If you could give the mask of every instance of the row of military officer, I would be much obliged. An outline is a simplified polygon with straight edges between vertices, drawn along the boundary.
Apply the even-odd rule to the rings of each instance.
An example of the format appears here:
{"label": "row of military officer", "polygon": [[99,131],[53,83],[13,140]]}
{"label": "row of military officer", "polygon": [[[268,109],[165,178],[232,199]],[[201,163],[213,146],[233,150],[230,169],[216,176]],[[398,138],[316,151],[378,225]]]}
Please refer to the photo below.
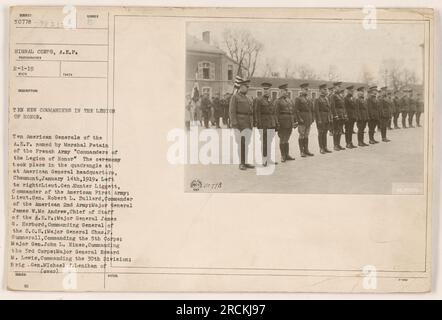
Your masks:
{"label": "row of military officer", "polygon": [[[368,136],[370,145],[378,143],[374,136],[377,127],[381,133],[382,142],[391,142],[387,137],[387,129],[394,123],[394,128],[398,128],[398,116],[402,114],[402,128],[406,127],[406,117],[411,128],[414,115],[418,127],[423,107],[422,99],[413,99],[411,89],[393,92],[384,87],[379,90],[376,86],[355,88],[358,96],[354,97],[355,86],[348,86],[346,96],[342,87],[342,82],[336,82],[329,88],[326,83],[319,85],[320,96],[313,101],[308,95],[309,83],[300,84],[301,92],[294,102],[288,97],[288,84],[279,85],[280,93],[279,97],[274,101],[270,101],[270,93],[271,83],[262,83],[263,95],[252,101],[247,95],[250,80],[240,81],[238,92],[231,97],[229,108],[231,126],[239,130],[238,139],[241,157],[240,169],[244,170],[255,166],[246,163],[246,154],[248,139],[241,132],[256,127],[261,130],[263,150],[263,165],[267,166],[267,138],[273,139],[270,133],[277,130],[280,141],[281,162],[294,160],[289,151],[289,140],[294,128],[298,128],[299,135],[298,141],[301,157],[313,156],[309,149],[309,136],[312,123],[316,122],[318,133],[318,141],[321,154],[331,153],[327,146],[327,134],[329,130],[333,138],[334,151],[346,150],[341,145],[341,136],[345,135],[346,148],[350,149],[357,148],[353,143],[354,124],[357,123],[357,134],[358,146],[365,147],[369,145],[364,142],[365,129],[368,125]],[[365,99],[365,91],[369,92]]]}

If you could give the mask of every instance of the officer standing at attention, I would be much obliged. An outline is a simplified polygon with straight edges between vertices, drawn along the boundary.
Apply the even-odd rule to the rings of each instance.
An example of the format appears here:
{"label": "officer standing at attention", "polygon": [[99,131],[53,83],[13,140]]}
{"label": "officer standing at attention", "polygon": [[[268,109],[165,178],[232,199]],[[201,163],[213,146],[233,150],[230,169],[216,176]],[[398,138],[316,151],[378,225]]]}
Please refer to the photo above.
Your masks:
{"label": "officer standing at attention", "polygon": [[300,151],[301,157],[312,156],[314,155],[309,150],[308,146],[310,129],[313,121],[313,108],[311,100],[308,97],[308,83],[304,83],[300,85],[301,91],[300,96],[295,98],[295,113],[299,122],[298,128],[299,136],[298,140]]}
{"label": "officer standing at attention", "polygon": [[270,142],[274,139],[274,133],[267,129],[277,129],[278,125],[277,119],[275,115],[274,105],[270,101],[270,89],[272,85],[271,83],[262,83],[261,85],[263,89],[263,95],[255,99],[253,107],[255,120],[255,125],[259,130],[261,136],[262,148],[263,162],[263,166],[267,166],[268,148],[268,137]]}
{"label": "officer standing at attention", "polygon": [[417,92],[416,105],[416,123],[417,127],[421,127],[420,120],[422,112],[423,114],[424,108],[424,102],[422,98],[422,94],[419,92],[418,94]]}
{"label": "officer standing at attention", "polygon": [[209,128],[209,120],[211,112],[211,109],[212,105],[209,96],[209,92],[208,94],[207,92],[203,94],[201,101],[201,106],[202,116],[205,128]]}
{"label": "officer standing at attention", "polygon": [[331,110],[333,117],[333,129],[334,151],[346,150],[340,144],[341,136],[343,133],[343,129],[346,117],[346,114],[344,104],[344,100],[341,94],[342,94],[343,90],[339,87],[343,82],[334,82],[335,92],[331,96]]}
{"label": "officer standing at attention", "polygon": [[387,94],[387,87],[382,87],[381,90],[380,97],[378,101],[380,117],[379,124],[382,140],[384,142],[390,142],[390,141],[387,137],[387,128],[391,117],[390,112],[390,108],[388,99]]}
{"label": "officer standing at attention", "polygon": [[314,109],[314,116],[318,132],[318,141],[321,154],[330,153],[332,152],[327,148],[327,132],[329,128],[331,116],[331,110],[329,101],[327,97],[327,85],[322,83],[319,87],[320,94],[318,98],[315,99],[314,106],[313,111]]}
{"label": "officer standing at attention", "polygon": [[403,90],[402,88],[402,96],[400,100],[401,109],[401,116],[402,128],[407,128],[406,122],[407,124],[408,106],[409,102],[407,96],[407,94],[408,90],[404,88]]}
{"label": "officer standing at attention", "polygon": [[275,113],[278,124],[279,122],[278,134],[280,141],[281,162],[284,162],[288,160],[296,160],[289,155],[289,141],[293,128],[295,125],[295,119],[292,110],[290,101],[288,99],[288,89],[287,91],[288,84],[283,84],[278,87],[280,90],[280,96],[274,101],[275,107]]}
{"label": "officer standing at attention", "polygon": [[238,92],[231,97],[229,108],[229,112],[232,126],[235,130],[235,138],[239,148],[240,160],[239,170],[245,170],[248,168],[254,168],[254,166],[246,163],[247,157],[247,151],[251,136],[253,121],[253,116],[252,101],[246,96],[249,86],[250,80],[244,80],[238,83],[239,87]]}
{"label": "officer standing at attention", "polygon": [[345,88],[347,89],[347,93],[344,100],[344,105],[347,116],[347,120],[345,123],[345,133],[346,147],[350,149],[356,148],[357,147],[353,145],[352,140],[353,131],[354,125],[357,119],[356,118],[355,102],[353,96],[354,90],[354,86],[352,85]]}
{"label": "officer standing at attention", "polygon": [[364,92],[365,88],[364,87],[360,87],[358,88],[357,89],[357,97],[355,103],[356,114],[357,122],[357,126],[358,130],[357,134],[358,142],[358,146],[361,147],[370,146],[364,142],[364,134],[369,118],[367,103],[364,97]]}
{"label": "officer standing at attention", "polygon": [[409,89],[408,96],[408,120],[409,126],[410,128],[414,128],[413,121],[414,116],[416,113],[417,108],[416,105],[416,99],[414,99],[413,94],[413,90]]}
{"label": "officer standing at attention", "polygon": [[394,108],[393,121],[394,129],[399,129],[398,124],[398,118],[400,114],[400,100],[398,94],[399,93],[398,90],[394,90],[393,101]]}
{"label": "officer standing at attention", "polygon": [[379,120],[379,112],[377,98],[376,99],[377,91],[377,86],[373,86],[369,88],[369,95],[367,101],[367,106],[369,118],[368,122],[369,134],[369,143],[372,144],[379,143],[374,138],[375,129],[378,124]]}

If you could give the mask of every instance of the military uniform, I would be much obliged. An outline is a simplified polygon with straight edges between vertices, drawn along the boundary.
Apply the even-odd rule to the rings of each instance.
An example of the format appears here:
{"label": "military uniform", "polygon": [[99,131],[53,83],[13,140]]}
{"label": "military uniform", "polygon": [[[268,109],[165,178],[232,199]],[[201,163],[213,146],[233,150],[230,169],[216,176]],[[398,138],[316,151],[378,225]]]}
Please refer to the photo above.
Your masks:
{"label": "military uniform", "polygon": [[[347,119],[345,123],[345,136],[346,144],[347,148],[355,148],[355,147],[352,142],[352,138],[354,127],[354,125],[357,119],[356,114],[356,109],[354,100],[353,95],[349,93],[350,94],[347,94],[344,100],[344,105],[347,116]],[[346,89],[351,90],[352,90],[354,86],[351,86]]]}
{"label": "military uniform", "polygon": [[416,107],[417,102],[414,98],[410,97],[409,96],[408,114],[408,119],[409,127],[415,127],[413,126],[413,122],[414,114],[415,116],[417,109],[417,105]]}
{"label": "military uniform", "polygon": [[[358,142],[358,146],[362,147],[367,146],[369,145],[364,142],[364,134],[367,123],[369,119],[369,115],[368,111],[367,102],[364,98],[363,96],[356,98],[355,104],[357,123],[358,133],[357,131]],[[358,91],[363,91],[363,87],[359,88],[358,87]]]}
{"label": "military uniform", "polygon": [[[313,108],[312,101],[307,97],[307,93],[303,93],[298,97],[295,100],[294,108],[296,117],[299,123],[298,128],[299,137],[298,140],[300,151],[302,157],[309,156],[314,156],[310,152],[308,146],[310,129],[312,124],[314,120],[313,113]],[[308,87],[308,84],[301,84],[301,88],[305,88]]]}
{"label": "military uniform", "polygon": [[[289,140],[295,123],[294,116],[292,108],[291,103],[287,97],[280,96],[282,97],[277,98],[274,103],[275,107],[275,113],[277,121],[279,125],[278,130],[278,135],[280,139],[280,148],[282,161],[286,161],[289,154]],[[284,85],[279,87],[281,89],[286,88]]]}
{"label": "military uniform", "polygon": [[[229,107],[229,111],[231,122],[232,127],[239,131],[235,131],[235,137],[239,148],[240,160],[240,169],[244,169],[246,167],[254,167],[246,164],[247,156],[247,149],[250,142],[251,135],[253,123],[253,115],[252,102],[247,95],[239,92],[232,96]],[[244,81],[243,84],[248,84],[248,81]]]}
{"label": "military uniform", "polygon": [[220,119],[223,113],[223,108],[221,104],[221,100],[217,97],[215,97],[212,102],[214,114],[214,121],[217,128],[220,128]]}
{"label": "military uniform", "polygon": [[420,96],[420,94],[416,100],[416,125],[419,127],[421,127],[420,120],[421,115],[424,111],[424,103],[423,99]]}
{"label": "military uniform", "polygon": [[[381,133],[382,141],[385,142],[390,142],[387,138],[387,128],[391,117],[390,108],[390,104],[388,99],[387,96],[383,95],[379,100],[379,117],[380,117],[379,121],[379,125]],[[383,87],[381,90],[385,90]]]}
{"label": "military uniform", "polygon": [[[262,146],[262,154],[264,158],[264,165],[267,165],[268,147],[268,137],[272,141],[274,137],[274,131],[278,126],[278,120],[275,114],[275,107],[268,98],[270,97],[265,95],[255,99],[253,107],[254,113],[254,124],[259,130],[261,136]],[[270,88],[271,84],[267,83],[263,83],[263,88]],[[274,129],[273,131],[268,129]]]}
{"label": "military uniform", "polygon": [[398,124],[398,118],[400,114],[400,100],[396,94],[393,99],[394,110],[393,119],[393,124],[395,129],[399,129]]}
{"label": "military uniform", "polygon": [[[367,105],[369,120],[368,119],[369,137],[369,142],[370,144],[379,143],[374,138],[375,129],[378,124],[380,119],[378,102],[376,97],[371,95],[367,98]],[[372,91],[376,89],[370,88],[371,92]]]}
{"label": "military uniform", "polygon": [[313,111],[314,111],[314,116],[318,132],[318,141],[321,154],[330,152],[327,147],[327,133],[332,117],[330,104],[328,99],[325,95],[321,95],[315,99]]}
{"label": "military uniform", "polygon": [[400,106],[401,116],[402,128],[407,128],[407,124],[406,126],[407,121],[408,109],[409,101],[408,97],[404,95],[400,100]]}
{"label": "military uniform", "polygon": [[209,121],[211,110],[211,102],[208,96],[203,96],[201,100],[201,109],[202,117],[204,124],[205,128],[208,128],[209,126]]}
{"label": "military uniform", "polygon": [[342,97],[338,93],[334,93],[331,97],[331,110],[333,117],[333,129],[334,149],[337,151],[346,149],[340,146],[341,136],[343,133],[346,116],[344,101]]}
{"label": "military uniform", "polygon": [[225,126],[230,127],[230,123],[229,118],[230,120],[229,113],[229,109],[230,97],[225,97],[219,101],[222,109],[223,115],[222,113],[223,123]]}

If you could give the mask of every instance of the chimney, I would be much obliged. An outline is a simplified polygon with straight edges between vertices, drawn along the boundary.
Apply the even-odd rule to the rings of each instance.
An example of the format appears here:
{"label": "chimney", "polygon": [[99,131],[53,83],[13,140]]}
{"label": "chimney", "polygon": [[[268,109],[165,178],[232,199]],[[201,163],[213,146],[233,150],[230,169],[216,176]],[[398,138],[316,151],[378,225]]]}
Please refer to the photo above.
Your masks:
{"label": "chimney", "polygon": [[204,31],[202,34],[202,40],[208,44],[210,44],[210,31]]}

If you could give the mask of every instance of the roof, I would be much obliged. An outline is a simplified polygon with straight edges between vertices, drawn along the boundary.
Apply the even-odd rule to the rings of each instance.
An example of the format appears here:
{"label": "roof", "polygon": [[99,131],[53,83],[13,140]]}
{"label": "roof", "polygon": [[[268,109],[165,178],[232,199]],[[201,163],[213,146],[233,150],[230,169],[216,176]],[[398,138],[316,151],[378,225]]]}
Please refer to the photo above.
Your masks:
{"label": "roof", "polygon": [[[311,88],[317,89],[319,85],[325,83],[330,86],[336,81],[312,80],[301,79],[289,78],[284,78],[262,77],[252,77],[251,80],[250,87],[261,87],[261,83],[265,82],[269,82],[272,84],[272,88],[277,88],[281,85],[287,83],[289,89],[296,88],[300,88],[301,83],[309,83]],[[368,84],[357,82],[344,82],[343,80],[341,87],[344,88],[351,85],[358,86],[365,86]]]}
{"label": "roof", "polygon": [[209,44],[204,41],[197,38],[193,36],[188,34],[186,37],[186,50],[210,53],[221,54],[225,55],[225,52],[217,47]]}

